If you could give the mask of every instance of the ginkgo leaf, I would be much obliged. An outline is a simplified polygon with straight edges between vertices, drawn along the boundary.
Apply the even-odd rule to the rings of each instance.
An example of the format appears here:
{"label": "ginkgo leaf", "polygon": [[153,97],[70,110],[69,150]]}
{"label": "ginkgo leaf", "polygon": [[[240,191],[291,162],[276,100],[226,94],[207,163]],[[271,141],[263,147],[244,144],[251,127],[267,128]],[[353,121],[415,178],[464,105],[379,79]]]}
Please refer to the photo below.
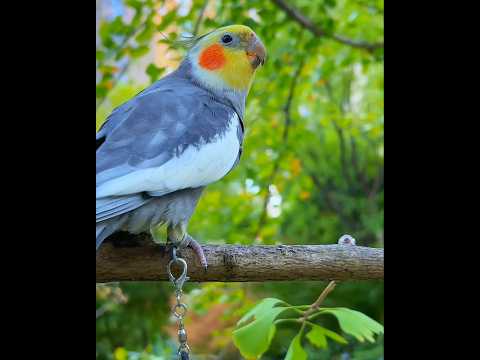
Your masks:
{"label": "ginkgo leaf", "polygon": [[370,342],[375,342],[373,335],[378,334],[384,334],[384,327],[374,320],[362,313],[357,311],[346,308],[324,308],[319,311],[322,313],[334,315],[337,319],[341,328],[344,332],[353,336],[362,343],[366,340]]}
{"label": "ginkgo leaf", "polygon": [[295,337],[292,341],[290,345],[286,356],[284,360],[306,360],[307,358],[307,354],[303,348],[301,344],[301,338],[302,332],[300,331]]}
{"label": "ginkgo leaf", "polygon": [[238,321],[237,325],[241,327],[233,332],[233,341],[244,357],[248,358],[260,356],[268,349],[276,331],[274,322],[278,315],[289,308],[277,306],[278,304],[285,303],[281,300],[272,298],[265,298]]}
{"label": "ginkgo leaf", "polygon": [[263,314],[264,314],[273,308],[277,305],[284,302],[281,300],[273,298],[265,298],[242,317],[237,323],[238,327],[244,324],[250,319],[253,317],[257,317],[257,318]]}
{"label": "ginkgo leaf", "polygon": [[240,351],[245,358],[255,358],[261,356],[266,351],[267,351],[274,336],[276,331],[274,321],[279,314],[287,309],[283,307],[277,307],[275,308],[268,308],[260,314],[259,313],[255,314],[255,320],[248,324],[238,329],[233,332],[233,341],[235,345]]}
{"label": "ginkgo leaf", "polygon": [[320,348],[328,348],[327,337],[339,343],[344,344],[349,343],[343,337],[336,333],[323,327],[316,325],[312,325],[312,329],[306,336],[312,344]]}

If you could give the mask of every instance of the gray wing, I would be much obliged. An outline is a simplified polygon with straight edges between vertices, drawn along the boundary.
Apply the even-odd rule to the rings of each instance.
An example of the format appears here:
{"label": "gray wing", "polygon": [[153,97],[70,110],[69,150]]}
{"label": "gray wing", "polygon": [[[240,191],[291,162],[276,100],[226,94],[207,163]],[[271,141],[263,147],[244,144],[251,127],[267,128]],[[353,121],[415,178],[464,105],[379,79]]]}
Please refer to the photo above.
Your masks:
{"label": "gray wing", "polygon": [[[97,222],[114,217],[137,208],[149,201],[149,192],[157,197],[195,184],[195,179],[180,179],[176,182],[176,159],[181,159],[184,152],[191,147],[199,147],[215,137],[227,124],[227,120],[233,116],[234,110],[226,105],[215,102],[207,92],[181,79],[164,79],[118,108],[113,112],[97,135],[96,170],[97,205]],[[160,168],[168,162],[169,166],[169,173],[173,177],[163,186],[152,189],[145,183],[149,171]],[[182,162],[178,161],[180,169],[188,159],[183,159]]]}

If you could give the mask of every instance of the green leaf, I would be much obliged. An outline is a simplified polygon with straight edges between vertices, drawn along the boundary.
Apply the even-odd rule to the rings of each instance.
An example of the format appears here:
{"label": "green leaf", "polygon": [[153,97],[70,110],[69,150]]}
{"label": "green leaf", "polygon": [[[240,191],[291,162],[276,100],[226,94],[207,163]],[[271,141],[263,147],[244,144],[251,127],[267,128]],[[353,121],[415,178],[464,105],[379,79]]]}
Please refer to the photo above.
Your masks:
{"label": "green leaf", "polygon": [[151,23],[147,24],[146,24],[144,29],[136,36],[135,40],[139,43],[144,43],[150,41],[153,36],[155,32],[155,28],[153,24]]}
{"label": "green leaf", "polygon": [[109,25],[109,29],[108,30],[112,33],[118,35],[122,34],[126,34],[128,31],[128,25],[124,23],[122,18],[121,16],[117,16]]}
{"label": "green leaf", "polygon": [[316,328],[318,327],[313,327],[313,328],[306,336],[312,344],[318,347],[318,348],[322,348],[326,349],[328,346],[326,337],[324,332],[318,329]]}
{"label": "green leaf", "polygon": [[136,48],[132,49],[131,49],[130,53],[133,58],[137,58],[141,57],[145,55],[149,52],[150,48],[149,47],[145,45],[146,46],[140,46]]}
{"label": "green leaf", "polygon": [[[233,332],[233,341],[235,345],[240,351],[245,358],[259,357],[268,349],[276,331],[274,321],[279,314],[288,309],[288,307],[274,307],[280,303],[284,303],[280,300],[271,298],[266,298],[245,315],[237,324],[242,327]],[[247,321],[253,318],[255,319],[246,325]]]}
{"label": "green leaf", "polygon": [[277,305],[281,303],[285,303],[283,301],[275,298],[265,298],[253,308],[242,317],[237,323],[238,327],[246,323],[250,319],[253,317],[257,318],[261,316],[267,312],[272,309]]}
{"label": "green leaf", "polygon": [[292,341],[289,347],[285,360],[306,360],[307,358],[307,354],[303,348],[301,344],[301,339],[302,331],[300,331],[295,337]]}
{"label": "green leaf", "polygon": [[97,61],[101,61],[105,60],[105,52],[100,50],[96,50],[96,59]]}
{"label": "green leaf", "polygon": [[103,85],[104,84],[98,84],[100,85],[96,85],[96,98],[103,98],[107,95],[108,91]]}
{"label": "green leaf", "polygon": [[264,315],[245,326],[233,332],[233,341],[236,346],[244,357],[248,358],[261,356],[266,351],[267,351],[274,336],[276,331],[274,321],[277,316],[287,308],[277,308],[271,309]]}
{"label": "green leaf", "polygon": [[319,313],[331,314],[336,317],[342,330],[346,333],[351,335],[361,342],[367,340],[370,342],[375,342],[373,335],[384,334],[384,327],[374,320],[362,313],[357,311],[345,308],[322,308]]}
{"label": "green leaf", "polygon": [[147,67],[146,72],[149,76],[152,83],[158,79],[165,70],[164,68],[160,68],[156,66],[156,65],[152,63]]}
{"label": "green leaf", "polygon": [[100,24],[99,33],[100,38],[103,46],[107,48],[112,48],[116,45],[115,44],[111,36],[111,32],[110,30],[109,23],[105,22],[104,22]]}
{"label": "green leaf", "polygon": [[161,22],[157,27],[157,31],[163,31],[175,20],[178,15],[176,9],[171,10],[171,11],[161,18]]}
{"label": "green leaf", "polygon": [[137,10],[139,10],[141,9],[143,5],[142,1],[136,0],[126,0],[125,3],[126,5],[131,7]]}
{"label": "green leaf", "polygon": [[338,334],[323,327],[317,325],[313,325],[311,330],[306,336],[312,344],[320,348],[328,348],[327,337],[339,343],[344,344],[348,343],[343,337]]}

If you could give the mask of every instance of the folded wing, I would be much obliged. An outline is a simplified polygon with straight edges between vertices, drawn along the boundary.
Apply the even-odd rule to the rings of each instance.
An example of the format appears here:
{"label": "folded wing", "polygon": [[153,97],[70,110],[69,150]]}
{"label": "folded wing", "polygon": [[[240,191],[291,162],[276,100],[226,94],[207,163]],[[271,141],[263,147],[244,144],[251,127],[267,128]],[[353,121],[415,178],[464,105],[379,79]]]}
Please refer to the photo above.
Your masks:
{"label": "folded wing", "polygon": [[152,196],[160,196],[182,189],[204,186],[223,177],[234,165],[238,157],[241,142],[238,116],[230,106],[216,102],[206,91],[179,80],[165,80],[163,84],[158,84],[144,92],[115,110],[97,135],[96,172],[97,223],[133,210],[150,201]]}

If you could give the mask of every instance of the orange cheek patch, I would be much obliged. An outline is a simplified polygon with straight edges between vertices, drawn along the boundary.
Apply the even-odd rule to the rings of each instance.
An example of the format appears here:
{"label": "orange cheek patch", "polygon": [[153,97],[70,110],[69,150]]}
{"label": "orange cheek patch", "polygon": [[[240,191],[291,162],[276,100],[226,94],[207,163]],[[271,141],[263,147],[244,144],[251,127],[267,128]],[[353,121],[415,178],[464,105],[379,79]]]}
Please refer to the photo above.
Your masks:
{"label": "orange cheek patch", "polygon": [[200,56],[199,61],[199,65],[203,68],[210,70],[216,70],[221,68],[225,65],[226,60],[222,46],[218,44],[214,44],[203,50]]}

